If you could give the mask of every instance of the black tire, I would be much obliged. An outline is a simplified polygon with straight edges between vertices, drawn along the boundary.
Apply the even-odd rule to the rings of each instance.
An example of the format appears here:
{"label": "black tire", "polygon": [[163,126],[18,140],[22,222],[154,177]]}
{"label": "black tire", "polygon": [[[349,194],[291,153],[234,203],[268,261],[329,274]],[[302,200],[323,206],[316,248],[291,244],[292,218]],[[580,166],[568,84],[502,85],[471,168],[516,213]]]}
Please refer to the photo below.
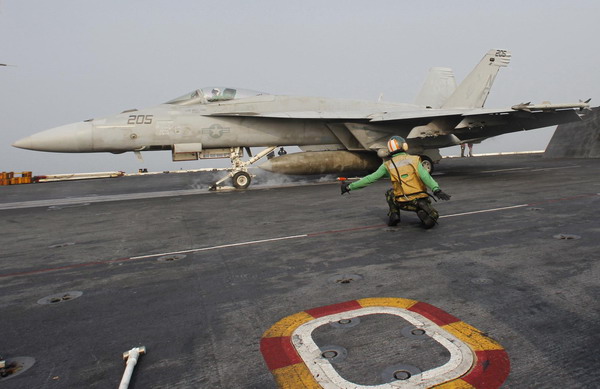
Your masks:
{"label": "black tire", "polygon": [[434,169],[434,165],[432,161],[432,160],[427,157],[423,156],[421,156],[422,164],[423,166],[430,174],[433,173]]}
{"label": "black tire", "polygon": [[250,185],[251,181],[251,176],[246,172],[241,171],[234,174],[232,178],[233,186],[238,189],[245,189]]}

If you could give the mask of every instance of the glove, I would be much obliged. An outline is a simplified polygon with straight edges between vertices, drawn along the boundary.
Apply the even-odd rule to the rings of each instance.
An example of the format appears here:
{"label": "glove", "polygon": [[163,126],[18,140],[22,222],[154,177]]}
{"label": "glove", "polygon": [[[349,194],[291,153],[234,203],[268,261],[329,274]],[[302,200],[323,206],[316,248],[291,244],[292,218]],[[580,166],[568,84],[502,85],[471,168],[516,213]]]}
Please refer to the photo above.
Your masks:
{"label": "glove", "polygon": [[436,189],[438,190],[434,191],[434,194],[438,199],[446,201],[450,200],[451,196],[447,194],[440,189]]}
{"label": "glove", "polygon": [[341,195],[343,195],[350,192],[349,184],[350,186],[350,184],[344,181],[344,182],[341,183]]}

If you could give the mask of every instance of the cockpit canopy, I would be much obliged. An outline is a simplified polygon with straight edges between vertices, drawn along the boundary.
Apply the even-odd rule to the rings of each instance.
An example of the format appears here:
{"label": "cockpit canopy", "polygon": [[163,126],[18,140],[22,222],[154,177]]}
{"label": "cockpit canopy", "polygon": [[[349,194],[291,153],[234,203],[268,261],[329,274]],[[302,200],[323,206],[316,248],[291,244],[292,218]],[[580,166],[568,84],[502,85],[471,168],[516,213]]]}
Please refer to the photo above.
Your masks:
{"label": "cockpit canopy", "polygon": [[182,105],[199,104],[210,103],[220,101],[225,101],[250,97],[264,95],[268,94],[266,93],[252,90],[221,87],[205,87],[201,88],[169,101],[165,104]]}

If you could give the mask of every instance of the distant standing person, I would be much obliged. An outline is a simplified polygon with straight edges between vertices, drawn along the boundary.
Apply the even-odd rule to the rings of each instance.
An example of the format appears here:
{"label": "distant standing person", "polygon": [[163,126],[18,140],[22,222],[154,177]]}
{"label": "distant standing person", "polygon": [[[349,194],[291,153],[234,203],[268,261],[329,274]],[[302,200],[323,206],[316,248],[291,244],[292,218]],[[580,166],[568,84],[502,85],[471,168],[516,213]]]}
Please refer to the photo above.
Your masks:
{"label": "distant standing person", "polygon": [[384,177],[390,177],[392,182],[392,188],[386,192],[386,199],[389,206],[388,219],[388,226],[396,226],[400,221],[400,210],[415,212],[427,230],[435,225],[439,216],[438,212],[432,207],[427,190],[428,187],[438,199],[449,200],[451,196],[443,192],[436,182],[422,165],[420,157],[407,154],[408,145],[402,137],[393,135],[388,142],[388,150],[390,154],[390,159],[386,161],[373,173],[357,181],[350,184],[343,181],[340,194],[363,188]]}
{"label": "distant standing person", "polygon": [[[469,153],[468,155],[469,157],[473,157],[473,143],[467,143],[469,149]],[[461,157],[464,157],[465,147],[465,143],[461,143],[460,145],[461,149]]]}

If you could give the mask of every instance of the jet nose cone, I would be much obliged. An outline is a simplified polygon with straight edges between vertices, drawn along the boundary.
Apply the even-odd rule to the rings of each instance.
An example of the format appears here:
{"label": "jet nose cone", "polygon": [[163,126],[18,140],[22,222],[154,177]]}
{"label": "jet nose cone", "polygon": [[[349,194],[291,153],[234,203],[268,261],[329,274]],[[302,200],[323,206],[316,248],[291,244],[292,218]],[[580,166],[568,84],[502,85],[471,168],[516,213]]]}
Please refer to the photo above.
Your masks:
{"label": "jet nose cone", "polygon": [[30,143],[29,138],[31,137],[28,137],[21,139],[13,143],[12,146],[15,147],[25,149],[30,149]]}
{"label": "jet nose cone", "polygon": [[92,142],[93,134],[93,124],[86,122],[82,122],[65,125],[40,132],[19,140],[12,144],[14,147],[38,151],[61,152],[89,152],[93,151],[93,146]]}

